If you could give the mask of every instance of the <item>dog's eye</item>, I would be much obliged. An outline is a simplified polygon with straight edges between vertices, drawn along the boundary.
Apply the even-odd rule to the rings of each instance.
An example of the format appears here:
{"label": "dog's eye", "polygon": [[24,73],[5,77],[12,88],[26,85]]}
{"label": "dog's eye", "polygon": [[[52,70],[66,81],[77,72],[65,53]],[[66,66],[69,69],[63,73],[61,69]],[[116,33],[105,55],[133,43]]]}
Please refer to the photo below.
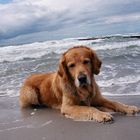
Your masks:
{"label": "dog's eye", "polygon": [[83,61],[83,64],[87,64],[91,61],[88,59],[87,59]]}
{"label": "dog's eye", "polygon": [[75,63],[74,65],[73,63],[68,66],[70,68],[71,68],[75,67]]}

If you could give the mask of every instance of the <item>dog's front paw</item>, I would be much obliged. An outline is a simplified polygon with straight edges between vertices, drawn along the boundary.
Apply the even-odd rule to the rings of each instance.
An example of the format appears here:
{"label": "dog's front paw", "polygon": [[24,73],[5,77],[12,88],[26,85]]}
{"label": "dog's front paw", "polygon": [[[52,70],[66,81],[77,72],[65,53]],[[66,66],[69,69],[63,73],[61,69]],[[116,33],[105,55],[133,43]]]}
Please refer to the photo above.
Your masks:
{"label": "dog's front paw", "polygon": [[111,114],[103,112],[99,112],[101,113],[94,114],[93,119],[97,120],[96,121],[101,123],[101,122],[105,123],[106,122],[113,122],[113,116]]}
{"label": "dog's front paw", "polygon": [[126,111],[125,109],[125,113],[130,114],[135,114],[140,112],[140,108],[139,108],[135,106],[127,106]]}

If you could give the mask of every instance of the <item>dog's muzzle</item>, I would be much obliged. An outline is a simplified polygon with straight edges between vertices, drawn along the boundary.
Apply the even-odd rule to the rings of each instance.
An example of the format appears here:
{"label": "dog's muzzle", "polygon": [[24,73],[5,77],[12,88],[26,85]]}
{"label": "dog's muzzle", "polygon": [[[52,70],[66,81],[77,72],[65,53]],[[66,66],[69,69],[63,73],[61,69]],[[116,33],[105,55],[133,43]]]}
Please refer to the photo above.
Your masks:
{"label": "dog's muzzle", "polygon": [[80,74],[78,77],[78,81],[80,86],[83,86],[88,84],[87,80],[87,76],[84,74]]}

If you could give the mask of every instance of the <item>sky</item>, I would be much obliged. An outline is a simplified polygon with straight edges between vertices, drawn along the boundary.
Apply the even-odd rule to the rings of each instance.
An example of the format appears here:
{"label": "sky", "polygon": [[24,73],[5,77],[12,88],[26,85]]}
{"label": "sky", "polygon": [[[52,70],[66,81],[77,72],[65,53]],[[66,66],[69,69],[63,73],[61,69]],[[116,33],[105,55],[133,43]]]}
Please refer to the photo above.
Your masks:
{"label": "sky", "polygon": [[0,45],[7,44],[19,44],[30,43],[40,41],[53,40],[58,39],[80,37],[84,37],[88,36],[92,37],[97,36],[115,34],[140,33],[140,0],[68,0],[9,0],[0,0]]}

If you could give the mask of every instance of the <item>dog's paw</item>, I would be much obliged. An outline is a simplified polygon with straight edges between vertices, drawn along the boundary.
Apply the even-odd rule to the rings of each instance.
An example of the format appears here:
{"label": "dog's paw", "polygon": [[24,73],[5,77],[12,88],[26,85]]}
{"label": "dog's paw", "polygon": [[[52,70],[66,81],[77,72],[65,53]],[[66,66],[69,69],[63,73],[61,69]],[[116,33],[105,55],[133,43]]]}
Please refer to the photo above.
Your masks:
{"label": "dog's paw", "polygon": [[95,114],[94,113],[93,119],[94,119],[98,122],[102,123],[103,122],[104,123],[109,122],[113,122],[114,120],[112,115],[108,113],[102,112],[98,113],[97,115]]}
{"label": "dog's paw", "polygon": [[67,115],[69,114],[64,114],[66,118],[70,118],[76,121],[95,121],[100,123],[104,123],[109,122],[111,123],[115,120],[113,120],[113,116],[111,114],[104,112],[100,112],[102,111],[97,112],[93,111],[94,112],[91,111],[89,112],[84,114],[84,113],[80,115],[78,114],[71,114]]}
{"label": "dog's paw", "polygon": [[135,106],[127,106],[126,110],[125,111],[126,114],[135,114],[140,112],[140,108],[139,108]]}

